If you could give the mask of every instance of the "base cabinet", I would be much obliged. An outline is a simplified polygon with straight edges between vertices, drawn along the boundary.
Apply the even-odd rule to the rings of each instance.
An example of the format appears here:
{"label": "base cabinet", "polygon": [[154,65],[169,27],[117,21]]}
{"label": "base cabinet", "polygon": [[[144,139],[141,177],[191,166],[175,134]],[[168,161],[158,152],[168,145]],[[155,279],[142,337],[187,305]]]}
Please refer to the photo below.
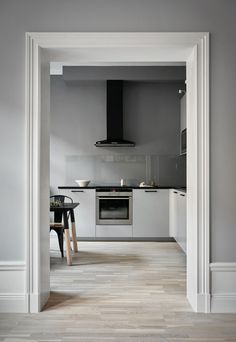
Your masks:
{"label": "base cabinet", "polygon": [[186,254],[186,227],[186,194],[181,193],[179,194],[178,203],[178,213],[179,211],[178,220],[178,237],[177,235],[178,242],[180,246]]}
{"label": "base cabinet", "polygon": [[96,238],[108,238],[113,239],[111,238],[118,239],[127,238],[132,239],[132,225],[97,225],[96,228]]}
{"label": "base cabinet", "polygon": [[170,190],[169,199],[169,236],[172,237],[176,238],[177,232],[177,215],[178,211],[177,206],[177,202],[178,192],[175,190]]}
{"label": "base cabinet", "polygon": [[141,239],[156,238],[165,238],[174,237],[184,251],[186,248],[186,199],[185,194],[178,191],[165,189],[133,189],[133,224],[120,226],[118,225],[96,225],[96,189],[60,189],[60,194],[68,196],[72,198],[74,202],[79,202],[80,204],[75,210],[76,233],[78,238],[87,238],[91,239],[102,238],[124,238],[133,239],[137,238]]}
{"label": "base cabinet", "polygon": [[176,190],[172,189],[174,190],[170,190],[170,195],[169,199],[170,207],[170,227],[169,225],[170,236],[175,238],[176,241],[186,254],[186,213],[187,215],[186,208],[186,193]]}
{"label": "base cabinet", "polygon": [[60,194],[66,195],[72,198],[74,202],[78,202],[81,204],[74,210],[75,218],[76,230],[76,234],[78,238],[82,237],[83,238],[95,238],[95,229],[96,225],[95,214],[96,213],[95,202],[96,197],[95,194],[95,189],[80,189],[82,190],[75,189],[70,190],[60,190]]}
{"label": "base cabinet", "polygon": [[143,190],[139,189],[137,190],[133,190],[133,237],[140,238],[148,238],[169,237],[169,190],[163,189],[157,189]]}

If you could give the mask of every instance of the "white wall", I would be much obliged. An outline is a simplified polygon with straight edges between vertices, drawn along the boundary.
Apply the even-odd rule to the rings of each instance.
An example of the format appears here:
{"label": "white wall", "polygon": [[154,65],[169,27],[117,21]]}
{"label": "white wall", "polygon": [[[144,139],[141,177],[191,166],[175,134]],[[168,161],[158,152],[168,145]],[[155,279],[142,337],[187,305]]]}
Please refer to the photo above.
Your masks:
{"label": "white wall", "polygon": [[142,181],[154,181],[161,186],[170,186],[181,185],[176,168],[180,146],[180,104],[178,89],[183,87],[184,82],[159,83],[153,82],[124,82],[123,89],[124,113],[124,138],[136,142],[136,148],[98,148],[93,145],[98,140],[106,139],[106,81],[91,81],[65,82],[62,76],[52,76],[51,81],[51,149],[50,176],[51,192],[57,193],[57,185],[75,185],[75,179],[89,179],[95,184],[119,184],[121,178],[125,179],[127,185],[137,185]]}
{"label": "white wall", "polygon": [[[80,0],[62,1],[52,0],[45,2],[33,0],[2,0],[0,6],[0,113],[1,119],[0,132],[1,142],[0,146],[1,152],[0,184],[1,192],[1,231],[0,254],[0,260],[24,260],[25,256],[25,193],[24,189],[25,177],[25,144],[24,83],[25,70],[24,61],[25,54],[24,37],[25,31],[209,31],[211,35],[211,123],[211,258],[213,262],[236,261],[236,251],[235,247],[236,235],[235,223],[236,219],[236,188],[235,175],[236,167],[235,148],[236,144],[235,85],[236,74],[235,61],[235,32],[236,28],[235,19],[236,2],[232,0],[177,0],[148,0],[144,1],[138,0]],[[6,241],[10,241],[11,249]]]}

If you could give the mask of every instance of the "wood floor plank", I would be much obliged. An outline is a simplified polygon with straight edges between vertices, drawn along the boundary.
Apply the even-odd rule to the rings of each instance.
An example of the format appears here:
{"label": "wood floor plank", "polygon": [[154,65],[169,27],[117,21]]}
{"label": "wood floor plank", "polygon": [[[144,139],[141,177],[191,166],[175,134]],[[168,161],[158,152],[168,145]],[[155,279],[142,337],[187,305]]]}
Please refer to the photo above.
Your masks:
{"label": "wood floor plank", "polygon": [[0,341],[16,342],[23,341],[40,341],[67,342],[78,341],[95,342],[99,341],[172,342],[218,342],[236,342],[236,314],[197,314],[193,312],[186,298],[186,264],[185,255],[175,242],[80,242],[79,252],[73,256],[73,266],[67,266],[66,259],[61,259],[59,253],[55,251],[51,253],[51,296],[42,313],[29,315],[13,314],[0,314]]}

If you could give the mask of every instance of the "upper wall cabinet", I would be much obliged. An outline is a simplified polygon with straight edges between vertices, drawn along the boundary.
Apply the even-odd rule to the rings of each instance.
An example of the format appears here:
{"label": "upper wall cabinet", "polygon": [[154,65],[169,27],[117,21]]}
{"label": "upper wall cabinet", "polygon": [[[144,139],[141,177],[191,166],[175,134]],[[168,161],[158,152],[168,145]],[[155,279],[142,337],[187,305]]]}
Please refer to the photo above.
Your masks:
{"label": "upper wall cabinet", "polygon": [[186,129],[186,93],[180,100],[180,129],[182,133],[182,130]]}

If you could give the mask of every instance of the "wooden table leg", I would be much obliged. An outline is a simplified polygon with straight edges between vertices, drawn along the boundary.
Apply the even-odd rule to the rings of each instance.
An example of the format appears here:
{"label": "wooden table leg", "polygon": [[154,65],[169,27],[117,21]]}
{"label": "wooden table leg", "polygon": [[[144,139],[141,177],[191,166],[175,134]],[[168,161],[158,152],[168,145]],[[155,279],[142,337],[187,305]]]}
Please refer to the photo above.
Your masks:
{"label": "wooden table leg", "polygon": [[67,263],[70,267],[72,264],[72,258],[71,251],[70,240],[70,236],[68,222],[67,213],[65,212],[63,213],[64,223],[64,227],[66,247]]}
{"label": "wooden table leg", "polygon": [[71,218],[72,228],[72,237],[73,245],[73,249],[75,253],[78,252],[77,240],[76,235],[75,219],[74,218],[74,211],[72,210],[70,214]]}

